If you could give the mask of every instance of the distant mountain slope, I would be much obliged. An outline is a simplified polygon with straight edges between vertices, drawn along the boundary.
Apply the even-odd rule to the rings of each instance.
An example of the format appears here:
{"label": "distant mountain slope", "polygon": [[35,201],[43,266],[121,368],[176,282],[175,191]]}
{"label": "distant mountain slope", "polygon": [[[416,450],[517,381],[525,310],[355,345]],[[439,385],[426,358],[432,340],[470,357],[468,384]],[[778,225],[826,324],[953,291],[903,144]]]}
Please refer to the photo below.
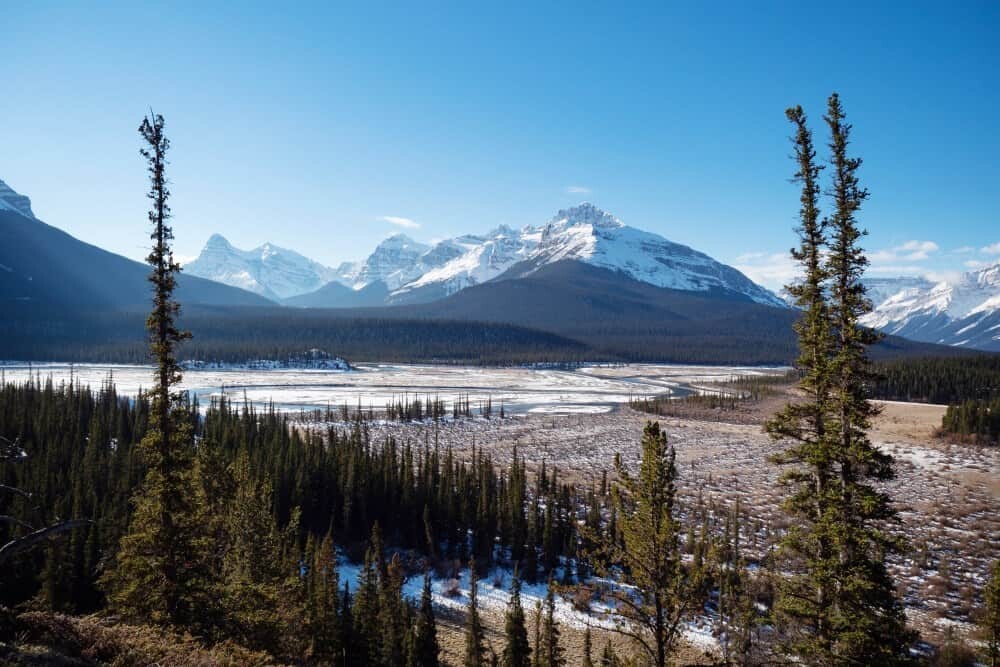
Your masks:
{"label": "distant mountain slope", "polygon": [[[383,310],[401,316],[476,320],[509,323],[553,332],[585,342],[597,350],[629,360],[723,363],[791,363],[798,351],[792,325],[800,314],[789,308],[763,305],[721,289],[696,292],[657,287],[628,277],[621,272],[566,260],[540,267],[526,276],[512,279],[506,276],[469,288],[433,303]],[[917,355],[933,355],[945,352],[945,348],[890,337],[871,352],[877,358]]]}
{"label": "distant mountain slope", "polygon": [[[0,304],[21,301],[60,306],[70,310],[99,306],[106,308],[149,308],[151,289],[146,279],[149,271],[147,266],[83,242],[56,228],[8,208],[0,211]],[[269,301],[246,291],[181,273],[177,295],[184,304],[235,305],[265,305]],[[137,239],[142,237],[143,229],[137,226]]]}
{"label": "distant mountain slope", "polygon": [[675,243],[655,234],[624,225],[620,220],[590,204],[585,203],[571,209],[560,211],[543,230],[537,247],[522,264],[511,269],[507,277],[514,275],[525,276],[543,266],[557,262],[572,260],[622,273],[635,280],[659,287],[695,292],[723,292],[747,298],[758,303],[784,308],[786,304],[778,296],[755,283],[738,271],[686,246]]}
{"label": "distant mountain slope", "polygon": [[922,277],[914,277],[905,276],[901,277],[867,277],[863,279],[866,290],[866,294],[876,308],[890,298],[903,291],[912,290],[925,290],[933,287],[935,283]]}
{"label": "distant mountain slope", "polygon": [[282,300],[283,305],[302,308],[350,308],[383,306],[389,295],[389,290],[382,281],[376,281],[356,290],[337,282],[330,282],[317,290],[306,294],[302,294]]}
{"label": "distant mountain slope", "polygon": [[482,236],[465,236],[451,241],[463,250],[444,264],[428,271],[415,280],[404,285],[391,293],[388,302],[395,304],[420,303],[437,300],[471,286],[492,280],[514,265],[526,259],[535,248],[541,236],[541,230],[527,226],[521,230],[515,230],[507,226],[501,226]]}
{"label": "distant mountain slope", "polygon": [[296,252],[267,243],[249,251],[245,251],[235,248],[221,235],[213,233],[197,258],[183,267],[188,274],[201,277],[256,293],[272,300],[280,300],[314,291],[338,277],[337,272],[305,257]]}
{"label": "distant mountain slope", "polygon": [[0,180],[0,210],[6,210],[16,212],[28,218],[37,220],[31,208],[31,204],[29,198],[16,192],[5,183],[4,181]]}
{"label": "distant mountain slope", "polygon": [[[434,301],[471,287],[504,277],[524,277],[544,266],[563,261],[573,261],[611,270],[651,285],[685,291],[720,293],[770,306],[787,307],[782,300],[738,271],[686,246],[674,243],[658,235],[627,226],[613,216],[588,203],[560,211],[544,226],[525,226],[519,230],[503,225],[482,235],[467,234],[427,246],[399,233],[387,238],[362,262],[343,264],[337,271],[336,281],[358,290],[381,281],[389,292],[384,302],[393,305],[417,304]],[[331,287],[315,297],[296,299],[296,305],[315,307],[348,304],[352,301],[340,290]],[[246,271],[230,271],[224,282],[250,287]]]}
{"label": "distant mountain slope", "polygon": [[945,281],[924,289],[905,289],[888,298],[863,319],[863,323],[887,332],[915,340],[989,351],[1000,351],[1000,263],[980,270],[964,274],[959,280],[951,282]]}

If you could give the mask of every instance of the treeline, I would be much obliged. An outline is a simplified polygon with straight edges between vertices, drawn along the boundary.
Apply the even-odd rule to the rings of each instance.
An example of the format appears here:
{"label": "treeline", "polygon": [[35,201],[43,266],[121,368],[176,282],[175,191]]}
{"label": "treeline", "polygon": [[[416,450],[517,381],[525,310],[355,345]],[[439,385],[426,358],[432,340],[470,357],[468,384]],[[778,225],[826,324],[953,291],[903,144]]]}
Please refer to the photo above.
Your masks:
{"label": "treeline", "polygon": [[[508,562],[519,561],[524,578],[532,582],[549,576],[560,562],[576,555],[578,507],[585,496],[574,486],[561,480],[558,468],[543,465],[530,479],[521,457],[504,470],[496,468],[489,453],[475,449],[466,461],[428,441],[417,447],[390,437],[377,444],[370,440],[367,422],[358,418],[348,430],[332,427],[324,434],[306,434],[290,425],[290,417],[269,410],[257,414],[252,407],[221,402],[208,407],[204,419],[194,420],[198,464],[217,488],[209,497],[225,493],[229,472],[243,456],[251,486],[274,489],[267,510],[282,530],[297,516],[300,547],[332,530],[343,548],[360,559],[373,524],[382,525],[386,541],[396,548],[417,550],[443,566],[475,557],[485,572],[501,553]],[[112,385],[97,390],[49,381],[6,385],[0,388],[0,432],[31,454],[4,472],[4,485],[32,490],[30,508],[17,496],[0,498],[0,513],[31,516],[31,507],[44,508],[55,515],[93,518],[93,526],[74,532],[69,542],[38,552],[0,575],[0,598],[9,605],[40,594],[56,610],[91,612],[104,606],[97,575],[112,560],[130,513],[130,501],[146,471],[137,447],[148,427],[149,402],[144,395],[132,401],[117,395]],[[17,528],[0,524],[0,540]],[[576,580],[572,567],[561,575],[564,581]]]}
{"label": "treeline", "polygon": [[704,409],[733,410],[743,401],[758,401],[766,397],[775,395],[782,389],[786,389],[794,384],[799,378],[798,372],[793,369],[782,373],[766,374],[748,374],[734,375],[723,381],[707,383],[709,390],[680,397],[670,395],[631,397],[628,402],[630,408],[643,412],[664,416],[679,414],[678,408],[693,406]]}
{"label": "treeline", "polygon": [[942,420],[942,429],[945,433],[969,439],[979,443],[995,445],[1000,444],[1000,397],[989,400],[968,400],[949,406]]}
{"label": "treeline", "polygon": [[1000,355],[981,354],[951,357],[928,357],[885,361],[875,364],[876,380],[872,387],[872,397],[881,399],[946,404],[954,404],[969,400],[980,400],[1000,397]]}
{"label": "treeline", "polygon": [[[287,359],[315,347],[352,361],[431,362],[494,365],[514,365],[536,363],[570,363],[615,358],[578,341],[554,334],[512,325],[493,323],[338,316],[332,311],[306,310],[286,308],[209,308],[194,306],[187,308],[178,323],[195,335],[178,346],[179,359],[234,363],[255,359]],[[63,313],[35,304],[16,304],[0,320],[0,359],[125,363],[149,363],[149,354],[144,313],[116,311]]]}

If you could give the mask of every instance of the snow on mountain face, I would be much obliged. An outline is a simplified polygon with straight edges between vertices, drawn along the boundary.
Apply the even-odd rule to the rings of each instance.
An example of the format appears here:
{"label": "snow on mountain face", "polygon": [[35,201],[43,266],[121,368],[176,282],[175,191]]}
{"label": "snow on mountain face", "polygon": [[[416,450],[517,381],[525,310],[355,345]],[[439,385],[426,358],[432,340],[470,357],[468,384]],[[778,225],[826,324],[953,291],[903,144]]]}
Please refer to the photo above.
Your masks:
{"label": "snow on mountain face", "polygon": [[464,236],[452,241],[462,251],[443,264],[425,273],[417,279],[394,291],[391,298],[395,302],[404,302],[420,291],[431,294],[437,298],[449,295],[473,285],[488,281],[498,276],[515,264],[526,259],[537,245],[540,234],[535,228],[527,227],[519,231],[503,225],[483,236]]}
{"label": "snow on mountain face", "polygon": [[356,291],[370,284],[381,281],[391,290],[397,289],[402,285],[415,279],[428,270],[420,260],[423,255],[431,250],[430,246],[415,241],[403,234],[394,234],[381,242],[360,267],[356,275],[351,276],[350,284]]}
{"label": "snow on mountain face", "polygon": [[337,272],[295,252],[268,243],[249,251],[240,250],[234,247],[222,236],[215,234],[208,241],[198,258],[184,266],[184,272],[244,289],[277,300],[311,292],[337,278]]}
{"label": "snow on mountain face", "polygon": [[31,208],[31,204],[29,198],[16,192],[5,183],[4,181],[0,180],[0,210],[10,210],[18,213],[33,220],[37,220]]}
{"label": "snow on mountain face", "polygon": [[619,219],[587,203],[570,209],[560,211],[542,231],[538,245],[528,261],[534,267],[566,259],[581,261],[595,266],[625,273],[633,279],[660,287],[691,291],[722,290],[743,295],[758,303],[781,307],[786,305],[778,296],[755,283],[738,271],[686,246],[674,243],[658,235],[624,225]]}
{"label": "snow on mountain face", "polygon": [[904,291],[915,290],[925,290],[934,286],[933,282],[921,277],[907,277],[880,277],[864,278],[862,282],[864,283],[867,297],[871,300],[874,306],[878,307],[890,298]]}
{"label": "snow on mountain face", "polygon": [[966,273],[956,282],[941,282],[925,289],[905,289],[890,297],[862,319],[862,324],[916,340],[981,349],[1000,350],[1000,286],[1000,263],[978,271]]}
{"label": "snow on mountain face", "polygon": [[464,235],[427,246],[399,233],[383,240],[363,262],[345,262],[334,271],[316,264],[295,253],[268,245],[249,252],[236,250],[220,237],[212,237],[199,259],[186,267],[191,273],[280,299],[318,289],[333,280],[357,290],[381,283],[389,293],[387,303],[415,303],[431,301],[494,279],[512,269],[525,276],[544,265],[564,260],[574,260],[623,273],[633,279],[661,287],[699,292],[718,291],[741,295],[761,304],[784,307],[784,302],[773,293],[756,284],[740,272],[686,246],[671,242],[660,236],[624,225],[620,220],[588,203],[560,212],[544,227],[527,226],[519,230],[503,225],[483,235]]}

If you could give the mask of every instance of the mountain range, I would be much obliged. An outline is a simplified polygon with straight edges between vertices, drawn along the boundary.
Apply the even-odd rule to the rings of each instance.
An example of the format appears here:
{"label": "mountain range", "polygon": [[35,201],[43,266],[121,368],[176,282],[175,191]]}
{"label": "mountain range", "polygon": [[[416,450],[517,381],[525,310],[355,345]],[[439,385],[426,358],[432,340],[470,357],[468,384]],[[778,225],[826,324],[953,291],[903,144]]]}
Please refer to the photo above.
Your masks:
{"label": "mountain range", "polygon": [[[791,326],[798,314],[775,295],[737,271],[693,249],[627,225],[589,203],[558,212],[545,224],[518,229],[502,226],[481,234],[468,234],[429,245],[398,235],[385,239],[363,260],[329,268],[296,252],[268,244],[243,252],[216,234],[179,277],[177,297],[184,306],[182,318],[197,334],[187,348],[203,359],[238,360],[248,355],[297,353],[318,346],[340,355],[347,348],[368,359],[421,360],[455,359],[492,361],[590,359],[727,363],[787,363],[794,358],[796,345]],[[148,266],[86,243],[35,218],[29,199],[0,182],[0,351],[0,358],[140,360],[145,358],[143,317],[149,306]],[[942,348],[892,337],[877,350],[880,355],[941,353]]]}
{"label": "mountain range", "polygon": [[[752,282],[742,273],[684,245],[674,243],[658,235],[625,225],[612,215],[588,203],[558,212],[547,224],[517,229],[502,225],[484,234],[469,234],[425,246],[400,233],[384,239],[364,261],[343,264],[336,269],[323,267],[296,253],[267,244],[251,251],[240,251],[215,234],[198,257],[184,268],[189,273],[246,289],[292,305],[312,307],[339,307],[365,305],[404,305],[433,302],[470,287],[502,278],[525,277],[551,263],[574,261],[609,270],[657,287],[706,294],[719,293],[764,305],[784,307],[784,303],[772,292]],[[361,299],[341,287],[367,294]],[[325,280],[325,284],[318,291],[314,285]]]}
{"label": "mountain range", "polygon": [[1000,262],[991,266],[963,274],[958,280],[933,283],[920,280],[898,285],[902,288],[879,301],[873,300],[876,304],[874,311],[865,316],[861,322],[890,334],[906,337],[912,340],[990,351],[1000,351]]}

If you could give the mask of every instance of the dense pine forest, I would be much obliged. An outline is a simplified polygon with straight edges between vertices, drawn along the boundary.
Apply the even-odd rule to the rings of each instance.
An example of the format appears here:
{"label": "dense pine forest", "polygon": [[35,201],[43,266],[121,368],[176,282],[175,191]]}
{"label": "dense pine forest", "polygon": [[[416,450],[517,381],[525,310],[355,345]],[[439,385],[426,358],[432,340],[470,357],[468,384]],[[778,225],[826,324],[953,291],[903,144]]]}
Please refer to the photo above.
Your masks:
{"label": "dense pine forest", "polygon": [[967,400],[990,399],[1000,396],[1000,355],[979,354],[970,356],[919,358],[879,362],[875,366],[877,378],[872,391],[873,397],[891,400],[951,404]]}

